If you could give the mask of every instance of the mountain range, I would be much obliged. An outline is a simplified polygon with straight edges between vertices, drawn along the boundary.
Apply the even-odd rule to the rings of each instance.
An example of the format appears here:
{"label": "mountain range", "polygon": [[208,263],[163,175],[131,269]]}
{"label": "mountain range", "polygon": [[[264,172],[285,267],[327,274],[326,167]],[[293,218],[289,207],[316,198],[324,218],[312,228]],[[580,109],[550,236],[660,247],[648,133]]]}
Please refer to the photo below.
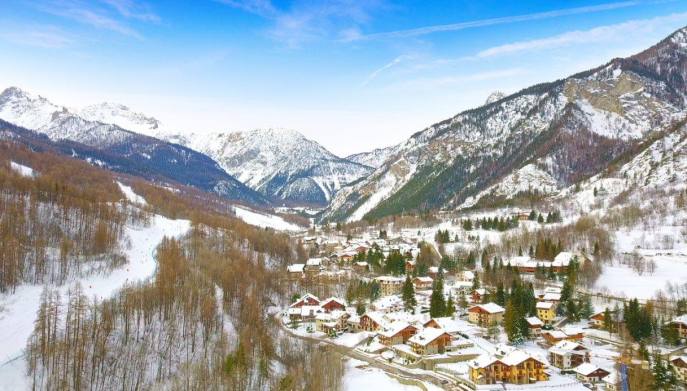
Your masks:
{"label": "mountain range", "polygon": [[237,178],[251,188],[279,203],[302,205],[326,206],[340,188],[372,173],[373,168],[365,164],[336,156],[317,143],[292,130],[278,129],[259,129],[246,132],[215,133],[202,135],[196,134],[179,134],[162,137],[201,152],[216,160],[224,170]]}
{"label": "mountain range", "polygon": [[322,220],[347,220],[374,219],[397,214],[431,210],[498,206],[522,197],[537,199],[569,193],[571,186],[618,174],[636,185],[678,180],[684,176],[685,110],[687,103],[687,30],[682,28],[652,47],[628,58],[616,58],[598,67],[557,81],[535,85],[509,95],[495,91],[482,105],[425,128],[399,144],[341,158],[294,130],[274,129],[214,133],[168,132],[157,119],[119,104],[103,103],[73,110],[13,87],[0,93],[0,133],[4,139],[12,138],[34,147],[50,145],[54,150],[131,174],[193,186],[236,200],[260,206],[323,206]]}
{"label": "mountain range", "polygon": [[484,106],[466,111],[422,130],[389,152],[389,158],[368,177],[339,192],[324,215],[325,219],[342,220],[374,219],[395,214],[443,208],[449,209],[500,202],[519,195],[540,196],[554,194],[571,185],[609,170],[621,159],[631,160],[631,156],[658,138],[680,130],[685,115],[687,64],[687,30],[681,29],[651,48],[627,58],[617,58],[599,67],[553,82],[536,85],[507,96],[493,95]]}
{"label": "mountain range", "polygon": [[188,148],[124,129],[117,125],[90,120],[65,107],[56,105],[42,97],[33,95],[17,88],[11,87],[0,93],[0,138],[14,140],[35,149],[47,149],[85,160],[113,170],[162,182],[174,182],[199,188],[233,200],[261,206],[269,206],[269,200],[260,194],[249,188],[219,167],[215,161],[205,155]]}

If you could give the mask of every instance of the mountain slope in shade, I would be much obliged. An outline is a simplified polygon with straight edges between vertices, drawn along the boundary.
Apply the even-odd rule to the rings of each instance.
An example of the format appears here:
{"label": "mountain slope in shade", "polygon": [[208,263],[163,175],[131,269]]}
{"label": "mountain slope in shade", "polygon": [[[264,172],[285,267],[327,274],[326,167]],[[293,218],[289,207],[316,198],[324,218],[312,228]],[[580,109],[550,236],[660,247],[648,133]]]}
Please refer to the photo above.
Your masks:
{"label": "mountain slope in shade", "polygon": [[375,218],[404,212],[438,208],[455,208],[528,165],[535,164],[545,175],[547,186],[555,182],[560,189],[601,172],[612,162],[654,133],[671,126],[684,117],[687,69],[687,31],[680,30],[650,49],[625,59],[615,59],[601,67],[550,83],[537,85],[463,113],[418,132],[398,147],[398,151],[369,177],[340,191],[325,214],[325,218],[355,220],[363,218]]}
{"label": "mountain slope in shade", "polygon": [[167,180],[213,192],[226,198],[258,205],[265,205],[269,203],[265,197],[247,187],[223,170],[209,157],[185,147],[129,131],[115,125],[87,120],[63,107],[53,104],[43,97],[32,95],[14,87],[7,89],[0,94],[0,119],[7,121],[2,123],[5,138],[15,138],[28,145],[51,145],[60,152],[91,161],[113,170],[143,177],[147,179]]}
{"label": "mountain slope in shade", "polygon": [[246,132],[218,133],[203,135],[190,134],[168,136],[167,140],[181,144],[202,152],[216,160],[222,168],[253,189],[268,197],[279,200],[283,203],[298,205],[326,205],[340,188],[367,175],[372,171],[370,167],[336,156],[317,143],[292,130],[270,129],[259,129]]}
{"label": "mountain slope in shade", "polygon": [[363,165],[371,167],[376,168],[380,167],[395,151],[395,147],[388,147],[386,148],[378,148],[368,152],[359,153],[351,155],[346,157],[346,159]]}

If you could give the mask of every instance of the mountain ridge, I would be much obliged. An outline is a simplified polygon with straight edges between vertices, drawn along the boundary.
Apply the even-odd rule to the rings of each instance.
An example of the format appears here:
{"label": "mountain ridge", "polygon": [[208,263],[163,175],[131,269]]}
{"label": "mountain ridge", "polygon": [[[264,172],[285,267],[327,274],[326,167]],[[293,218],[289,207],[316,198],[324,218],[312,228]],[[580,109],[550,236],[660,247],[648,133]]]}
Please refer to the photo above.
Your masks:
{"label": "mountain ridge", "polygon": [[467,110],[416,133],[397,147],[397,152],[366,179],[341,191],[324,214],[325,219],[342,220],[373,219],[393,214],[431,209],[459,207],[467,199],[498,183],[509,174],[529,164],[536,164],[562,188],[601,171],[615,158],[654,131],[669,126],[682,118],[685,105],[685,50],[687,33],[681,28],[659,43],[635,55],[622,59],[614,59],[603,65],[556,81],[537,84],[479,107]]}

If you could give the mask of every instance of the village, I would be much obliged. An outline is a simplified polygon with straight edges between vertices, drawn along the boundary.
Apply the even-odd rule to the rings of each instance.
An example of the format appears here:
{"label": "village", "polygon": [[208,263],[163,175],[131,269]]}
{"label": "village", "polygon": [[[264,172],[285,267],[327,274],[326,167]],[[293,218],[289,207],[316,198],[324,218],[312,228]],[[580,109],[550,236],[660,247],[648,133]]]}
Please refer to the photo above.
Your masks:
{"label": "village", "polygon": [[[282,324],[293,334],[346,347],[369,364],[408,373],[435,376],[442,388],[475,390],[548,388],[578,390],[620,390],[628,369],[650,365],[630,352],[639,349],[656,356],[652,361],[662,360],[666,372],[682,383],[687,379],[687,353],[683,352],[687,329],[687,314],[666,319],[662,327],[675,336],[675,344],[649,347],[627,341],[623,315],[628,318],[633,302],[621,311],[618,302],[600,300],[575,286],[582,270],[589,269],[595,261],[594,251],[564,250],[551,243],[550,259],[542,257],[538,246],[509,257],[489,256],[478,251],[480,241],[522,224],[542,224],[542,215],[521,212],[510,216],[483,220],[443,223],[435,227],[392,230],[361,230],[344,235],[335,231],[310,233],[301,239],[311,255],[304,263],[288,265],[285,276],[301,290],[281,315]],[[327,294],[319,298],[314,291]]]}

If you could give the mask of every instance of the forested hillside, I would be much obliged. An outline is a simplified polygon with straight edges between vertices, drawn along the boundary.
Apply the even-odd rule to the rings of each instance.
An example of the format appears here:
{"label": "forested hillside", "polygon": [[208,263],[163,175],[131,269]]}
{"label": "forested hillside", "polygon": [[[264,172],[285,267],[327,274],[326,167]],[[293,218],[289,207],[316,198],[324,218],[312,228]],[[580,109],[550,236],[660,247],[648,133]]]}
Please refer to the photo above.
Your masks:
{"label": "forested hillside", "polygon": [[[285,337],[271,315],[275,307],[287,303],[293,292],[277,272],[285,265],[303,259],[305,252],[285,234],[254,228],[233,217],[225,200],[212,194],[163,188],[135,178],[120,176],[81,161],[46,152],[31,152],[18,144],[0,143],[0,183],[2,190],[0,222],[0,277],[0,308],[7,304],[6,312],[0,313],[0,325],[6,327],[18,310],[14,302],[41,288],[36,308],[29,311],[34,322],[18,369],[29,375],[21,381],[32,389],[85,390],[136,390],[163,387],[174,389],[339,389],[344,368],[340,357]],[[110,285],[109,275],[136,269],[141,260],[131,257],[130,242],[139,243],[150,228],[169,218],[189,220],[190,227],[183,236],[163,238],[154,252],[156,264],[151,278],[129,279],[111,295],[92,294],[99,280]],[[15,362],[9,350],[0,356],[0,368]],[[134,202],[121,189],[134,192],[145,201]]]}

